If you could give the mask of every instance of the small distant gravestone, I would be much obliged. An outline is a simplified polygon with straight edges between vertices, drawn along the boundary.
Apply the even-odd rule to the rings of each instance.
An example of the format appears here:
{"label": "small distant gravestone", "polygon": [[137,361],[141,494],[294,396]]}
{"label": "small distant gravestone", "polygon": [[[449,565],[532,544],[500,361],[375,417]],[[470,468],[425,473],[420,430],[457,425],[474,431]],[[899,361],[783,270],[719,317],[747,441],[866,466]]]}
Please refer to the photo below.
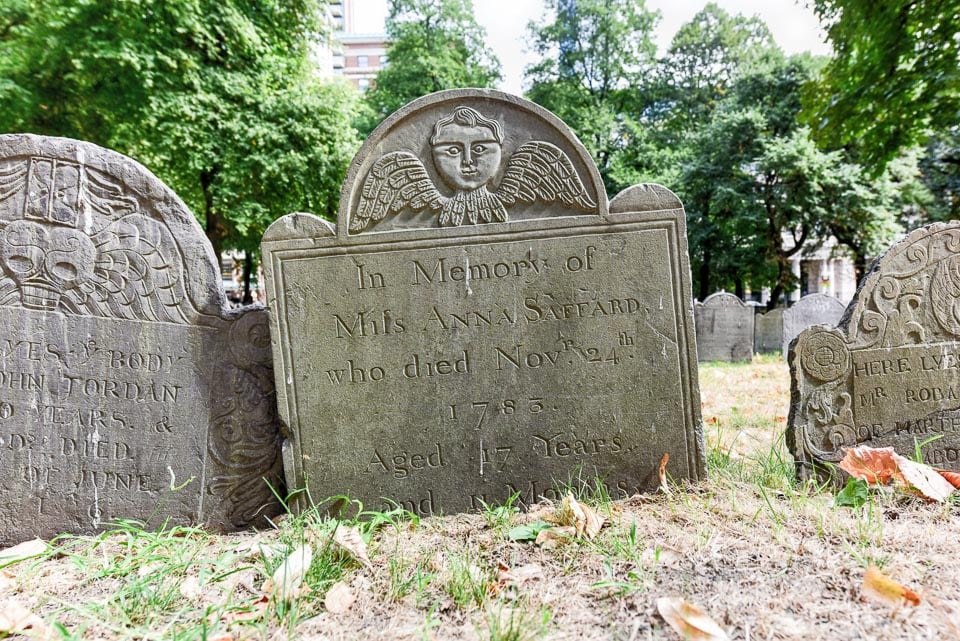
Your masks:
{"label": "small distant gravestone", "polygon": [[754,341],[754,310],[734,294],[719,292],[709,296],[695,307],[698,358],[700,362],[719,361],[735,362],[752,360]]}
{"label": "small distant gravestone", "polygon": [[386,120],[369,138],[352,163],[343,188],[337,226],[306,214],[289,215],[270,226],[263,243],[276,363],[280,413],[288,428],[284,454],[289,486],[306,489],[316,503],[344,494],[374,509],[397,504],[423,514],[469,510],[517,495],[521,505],[554,495],[555,483],[602,481],[614,497],[656,487],[658,462],[669,453],[669,473],[676,478],[703,478],[704,462],[684,215],[680,202],[665,188],[647,185],[627,189],[609,204],[591,157],[559,119],[532,103],[494,91],[454,90],[421,97]]}
{"label": "small distant gravestone", "polygon": [[817,327],[804,330],[791,346],[789,360],[792,382],[792,402],[786,439],[803,476],[825,469],[824,463],[837,463],[844,455],[843,448],[862,444],[875,447],[892,446],[903,455],[912,457],[919,446],[927,463],[954,470],[960,469],[960,223],[936,224],[914,231],[882,255],[864,279],[837,328]]}
{"label": "small distant gravestone", "polygon": [[280,483],[281,465],[266,311],[259,309],[227,314],[217,261],[200,227],[181,201],[141,165],[116,153],[83,142],[25,135],[0,135],[0,323],[5,329],[0,342],[0,475],[0,541],[97,531],[113,519],[139,519],[149,526],[204,523],[217,529],[237,529],[277,507],[267,482]]}
{"label": "small distant gravestone", "polygon": [[756,314],[754,321],[755,325],[754,340],[754,351],[758,353],[765,353],[780,352],[783,348],[783,337],[784,309],[778,308],[762,314]]}
{"label": "small distant gravestone", "polygon": [[814,293],[803,297],[783,313],[783,336],[782,351],[786,358],[789,345],[804,329],[816,325],[822,325],[837,326],[845,310],[846,306],[836,298],[822,293]]}

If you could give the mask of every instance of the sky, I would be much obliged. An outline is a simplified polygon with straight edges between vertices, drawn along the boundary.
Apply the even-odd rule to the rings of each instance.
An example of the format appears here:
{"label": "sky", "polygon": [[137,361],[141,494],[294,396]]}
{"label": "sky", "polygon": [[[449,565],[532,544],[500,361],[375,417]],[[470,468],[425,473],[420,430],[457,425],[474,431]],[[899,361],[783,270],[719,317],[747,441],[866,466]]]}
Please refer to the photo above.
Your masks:
{"label": "sky", "polygon": [[[525,49],[526,27],[530,20],[539,21],[543,14],[543,0],[474,0],[475,14],[478,22],[486,29],[489,45],[501,62],[503,78],[498,88],[517,95],[523,92],[523,68],[535,61],[535,55]],[[766,22],[779,46],[788,54],[809,51],[816,54],[828,54],[830,50],[812,10],[806,7],[804,0],[715,0],[719,6],[732,14],[741,14],[748,17],[756,15]],[[664,53],[673,36],[680,26],[687,22],[706,4],[708,0],[646,0],[646,7],[660,12],[662,18],[653,34],[660,53]],[[355,30],[370,33],[383,32],[383,19],[386,14],[387,0],[356,0]]]}

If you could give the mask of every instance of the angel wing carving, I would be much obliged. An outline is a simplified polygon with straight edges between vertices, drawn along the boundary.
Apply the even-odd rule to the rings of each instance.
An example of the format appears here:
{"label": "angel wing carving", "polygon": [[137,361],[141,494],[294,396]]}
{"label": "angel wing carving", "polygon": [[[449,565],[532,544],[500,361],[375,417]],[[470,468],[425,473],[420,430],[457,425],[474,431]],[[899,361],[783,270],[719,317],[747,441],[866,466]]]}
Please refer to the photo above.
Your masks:
{"label": "angel wing carving", "polygon": [[461,106],[435,122],[430,142],[434,167],[445,185],[454,191],[451,197],[443,196],[433,183],[422,162],[410,152],[397,151],[386,154],[375,163],[363,182],[356,214],[351,217],[349,228],[351,232],[358,232],[406,209],[419,211],[427,207],[439,212],[438,221],[439,226],[501,222],[508,220],[507,206],[540,202],[548,204],[558,202],[568,208],[592,212],[597,206],[564,150],[546,141],[530,141],[520,145],[509,159],[499,186],[494,190],[491,184],[500,169],[504,132],[500,123],[469,107]]}
{"label": "angel wing carving", "polygon": [[374,164],[363,183],[359,205],[356,214],[350,220],[350,231],[358,231],[406,208],[417,211],[427,207],[436,210],[440,209],[444,199],[432,182],[422,162],[410,152],[398,151],[384,155]]}

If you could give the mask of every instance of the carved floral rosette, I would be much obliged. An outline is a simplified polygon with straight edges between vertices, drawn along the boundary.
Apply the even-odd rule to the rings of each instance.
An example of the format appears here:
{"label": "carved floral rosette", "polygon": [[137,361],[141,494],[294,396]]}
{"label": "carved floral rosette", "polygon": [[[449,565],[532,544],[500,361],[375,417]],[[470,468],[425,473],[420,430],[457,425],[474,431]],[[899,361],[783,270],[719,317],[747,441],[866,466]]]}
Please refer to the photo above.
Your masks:
{"label": "carved floral rosette", "polygon": [[[875,446],[893,446],[912,457],[920,429],[908,429],[908,422],[899,422],[895,428],[871,418],[871,409],[878,403],[856,387],[854,368],[858,360],[863,372],[880,382],[884,375],[898,376],[896,386],[917,373],[906,348],[950,351],[960,344],[960,223],[938,223],[916,230],[892,247],[873,264],[836,328],[817,326],[806,329],[790,344],[791,406],[786,439],[802,477],[825,473],[845,455],[843,448],[864,444]],[[916,419],[926,420],[960,408],[960,403],[947,400]],[[888,392],[879,391],[883,405],[902,407],[917,396],[908,391],[899,401]]]}
{"label": "carved floral rosette", "polygon": [[[218,261],[197,221],[184,204],[169,188],[136,161],[91,144],[72,140],[28,135],[1,135],[0,140],[0,306],[31,319],[45,314],[63,328],[66,338],[50,337],[51,343],[80,340],[69,336],[74,327],[108,327],[104,336],[117,336],[131,345],[149,345],[147,326],[163,326],[162,336],[184,336],[203,357],[187,366],[193,373],[193,387],[206,410],[193,427],[205,433],[191,436],[206,444],[206,452],[196,452],[201,480],[179,491],[196,495],[173,501],[184,507],[170,517],[177,522],[201,520],[218,529],[235,529],[279,510],[274,491],[282,491],[282,475],[267,314],[261,306],[232,312],[227,308]],[[85,346],[87,368],[111,346],[88,339]],[[30,428],[45,432],[50,426],[40,422]],[[81,524],[81,515],[63,515]],[[0,535],[6,539],[16,535],[5,529]],[[129,327],[129,338],[117,327]],[[37,405],[51,402],[38,396]],[[114,519],[136,515],[113,514]]]}

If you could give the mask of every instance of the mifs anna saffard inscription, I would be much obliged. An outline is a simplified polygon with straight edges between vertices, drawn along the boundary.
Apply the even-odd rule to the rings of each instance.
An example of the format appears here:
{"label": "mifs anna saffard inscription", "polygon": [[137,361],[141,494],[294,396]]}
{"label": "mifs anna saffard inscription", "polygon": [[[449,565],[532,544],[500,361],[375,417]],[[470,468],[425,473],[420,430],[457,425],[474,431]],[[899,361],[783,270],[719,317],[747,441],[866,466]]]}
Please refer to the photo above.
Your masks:
{"label": "mifs anna saffard inscription", "polygon": [[821,326],[804,330],[789,348],[792,389],[787,440],[802,476],[827,469],[844,456],[843,448],[864,444],[876,447],[891,446],[911,457],[919,446],[926,462],[941,468],[960,470],[960,223],[938,223],[916,230],[894,245],[873,264],[836,328]]}
{"label": "mifs anna saffard inscription", "polygon": [[95,531],[117,518],[139,519],[148,523],[205,523],[218,529],[236,529],[277,508],[268,483],[280,484],[281,464],[266,313],[263,308],[227,313],[217,263],[201,229],[183,203],[144,167],[118,154],[80,141],[24,135],[0,135],[0,323],[5,328],[0,340],[0,482],[0,541]]}
{"label": "mifs anna saffard inscription", "polygon": [[517,495],[524,504],[551,495],[556,482],[601,479],[615,497],[654,487],[662,454],[670,453],[669,473],[679,478],[702,478],[704,461],[684,214],[677,197],[661,186],[636,186],[608,203],[598,174],[584,148],[555,116],[524,100],[490,90],[455,90],[420,98],[386,120],[356,155],[343,188],[337,226],[303,213],[284,217],[269,229],[263,241],[281,417],[286,426],[285,467],[290,487],[305,488],[316,502],[344,493],[374,508],[393,501],[421,513],[456,512]]}

